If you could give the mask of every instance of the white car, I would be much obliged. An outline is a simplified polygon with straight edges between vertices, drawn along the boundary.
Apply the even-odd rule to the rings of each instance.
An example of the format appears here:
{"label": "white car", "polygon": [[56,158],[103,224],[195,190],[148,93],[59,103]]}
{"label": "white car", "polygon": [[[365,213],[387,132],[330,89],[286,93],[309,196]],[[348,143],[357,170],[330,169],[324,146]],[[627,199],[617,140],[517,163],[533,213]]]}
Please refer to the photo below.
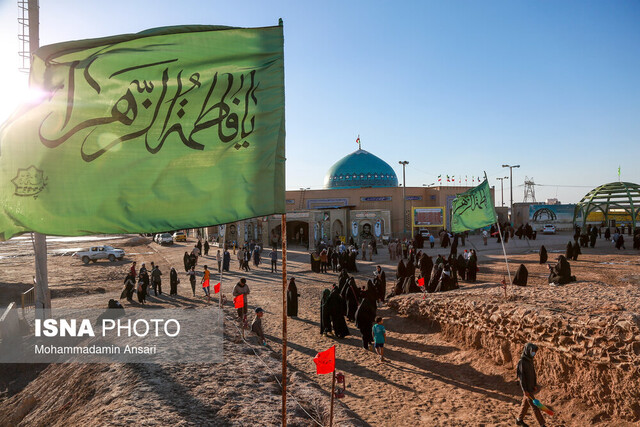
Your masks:
{"label": "white car", "polygon": [[550,224],[546,224],[542,229],[542,233],[545,234],[554,234],[556,233],[556,229],[554,225]]}
{"label": "white car", "polygon": [[74,257],[81,259],[84,264],[88,264],[90,261],[95,262],[100,259],[107,259],[112,262],[114,262],[117,260],[122,260],[125,255],[124,250],[114,248],[111,246],[104,245],[106,246],[100,246],[92,247],[86,250],[77,252],[73,254],[73,258]]}
{"label": "white car", "polygon": [[159,235],[158,236],[156,242],[161,245],[168,244],[173,244],[173,238],[171,234],[167,233],[163,233]]}

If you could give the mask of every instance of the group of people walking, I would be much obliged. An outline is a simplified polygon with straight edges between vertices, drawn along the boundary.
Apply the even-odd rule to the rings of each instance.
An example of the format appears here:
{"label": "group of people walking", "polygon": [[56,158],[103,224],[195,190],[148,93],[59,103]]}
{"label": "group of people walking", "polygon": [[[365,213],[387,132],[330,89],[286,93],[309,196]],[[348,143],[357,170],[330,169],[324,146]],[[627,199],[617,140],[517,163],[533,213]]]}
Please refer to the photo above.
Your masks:
{"label": "group of people walking", "polygon": [[338,272],[344,268],[349,272],[357,272],[357,258],[360,252],[355,244],[347,246],[342,241],[334,247],[323,242],[320,242],[317,249],[310,254],[310,265],[312,272],[323,273],[327,273],[330,266],[333,272]]}
{"label": "group of people walking", "polygon": [[[155,296],[162,295],[162,273],[157,265],[151,261],[151,272],[146,267],[146,263],[142,263],[139,271],[136,271],[136,264],[135,260],[132,264],[128,273],[124,280],[124,287],[121,293],[120,299],[125,298],[132,303],[134,294],[136,294],[139,303],[145,305],[149,286],[151,286]],[[172,266],[170,273],[170,295],[177,295],[177,284],[179,280],[177,277],[177,273]]]}
{"label": "group of people walking", "polygon": [[333,285],[332,289],[325,289],[322,294],[320,308],[320,333],[325,335],[332,333],[338,338],[343,338],[351,334],[346,321],[355,322],[355,327],[360,330],[364,348],[369,349],[374,340],[373,325],[376,319],[377,306],[385,300],[386,286],[386,275],[381,266],[377,266],[372,278],[368,279],[365,286],[359,287],[354,277],[349,275],[346,269],[341,270],[338,283]]}

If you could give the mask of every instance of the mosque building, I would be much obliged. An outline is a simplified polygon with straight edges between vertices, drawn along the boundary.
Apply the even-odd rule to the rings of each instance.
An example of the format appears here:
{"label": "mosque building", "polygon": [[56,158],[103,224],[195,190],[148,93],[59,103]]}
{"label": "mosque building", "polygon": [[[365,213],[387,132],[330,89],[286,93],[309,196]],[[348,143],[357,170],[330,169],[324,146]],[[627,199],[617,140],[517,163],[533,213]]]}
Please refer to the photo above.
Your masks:
{"label": "mosque building", "polygon": [[[381,243],[396,238],[413,235],[420,231],[438,231],[443,228],[450,228],[450,216],[451,204],[457,195],[467,190],[472,186],[455,186],[407,187],[404,192],[392,167],[386,162],[372,153],[360,148],[336,162],[327,172],[322,189],[306,189],[286,191],[287,237],[288,244],[308,246],[309,250],[313,250],[318,242],[342,240],[348,242],[353,238],[354,243],[360,244],[364,240],[376,239]],[[252,239],[268,247],[281,236],[281,215],[271,215],[227,225],[224,238],[220,235],[218,227],[211,227],[208,233],[218,237],[218,241],[236,242],[240,245]]]}

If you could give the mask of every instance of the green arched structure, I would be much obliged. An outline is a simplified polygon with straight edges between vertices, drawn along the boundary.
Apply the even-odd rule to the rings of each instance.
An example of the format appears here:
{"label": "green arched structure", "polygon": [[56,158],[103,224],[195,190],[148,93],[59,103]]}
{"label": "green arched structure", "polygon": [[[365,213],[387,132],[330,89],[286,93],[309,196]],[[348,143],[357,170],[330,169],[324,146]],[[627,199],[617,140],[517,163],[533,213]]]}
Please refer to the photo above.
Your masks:
{"label": "green arched structure", "polygon": [[640,214],[640,186],[634,183],[626,182],[613,182],[596,187],[583,197],[581,201],[575,206],[573,221],[575,225],[578,216],[582,215],[582,228],[586,225],[587,218],[590,213],[600,210],[604,215],[606,224],[609,225],[609,215],[610,209],[620,209],[626,211],[632,219],[632,226],[634,234],[635,232],[635,224]]}

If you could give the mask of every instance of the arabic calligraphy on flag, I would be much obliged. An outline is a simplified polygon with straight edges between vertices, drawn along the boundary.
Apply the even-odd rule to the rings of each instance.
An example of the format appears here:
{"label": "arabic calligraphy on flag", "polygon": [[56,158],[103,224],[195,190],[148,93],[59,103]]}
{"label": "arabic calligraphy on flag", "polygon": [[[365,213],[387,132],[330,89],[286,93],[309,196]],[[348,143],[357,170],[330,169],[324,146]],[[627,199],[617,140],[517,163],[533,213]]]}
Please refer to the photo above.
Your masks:
{"label": "arabic calligraphy on flag", "polygon": [[481,184],[457,196],[452,203],[452,231],[456,233],[470,230],[474,230],[497,222],[497,217],[494,206],[488,181],[485,179]]}
{"label": "arabic calligraphy on flag", "polygon": [[188,26],[153,29],[141,33],[69,42],[42,47],[35,53],[29,84],[44,94],[38,103],[23,106],[0,129],[0,240],[28,231],[59,235],[80,235],[96,233],[136,233],[214,225],[285,211],[284,182],[284,75],[282,27],[248,28]]}

